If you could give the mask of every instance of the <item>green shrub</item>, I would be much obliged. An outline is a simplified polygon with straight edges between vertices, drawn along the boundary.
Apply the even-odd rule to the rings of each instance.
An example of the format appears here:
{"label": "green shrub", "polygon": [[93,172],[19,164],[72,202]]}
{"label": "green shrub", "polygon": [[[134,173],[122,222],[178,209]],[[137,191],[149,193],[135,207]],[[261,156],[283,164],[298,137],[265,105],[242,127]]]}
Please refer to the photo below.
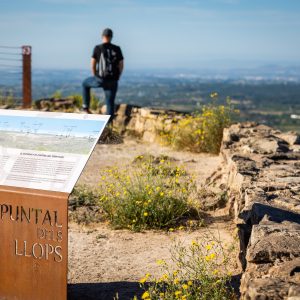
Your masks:
{"label": "green shrub", "polygon": [[73,94],[75,95],[71,95],[71,97],[74,101],[74,105],[78,108],[81,108],[83,103],[83,100],[82,95],[78,94]]}
{"label": "green shrub", "polygon": [[[140,299],[147,300],[175,300],[179,299],[184,300],[223,300],[236,299],[233,290],[229,284],[231,274],[228,270],[231,260],[233,248],[225,249],[219,240],[212,235],[193,241],[190,245],[186,246],[181,243],[176,243],[172,249],[172,263],[168,264],[163,260],[156,261],[160,266],[162,275],[158,278],[154,278],[148,273],[140,281],[140,285],[145,290]],[[137,300],[136,296],[134,299]]]}
{"label": "green shrub", "polygon": [[63,97],[63,95],[62,90],[57,90],[53,93],[52,97],[58,99],[64,98]]}
{"label": "green shrub", "polygon": [[233,115],[237,113],[238,111],[234,109],[228,97],[226,105],[217,105],[217,93],[211,94],[212,102],[202,108],[202,112],[185,116],[178,120],[174,120],[170,130],[162,130],[161,135],[164,142],[171,145],[177,149],[188,150],[194,152],[205,152],[217,154],[219,152],[223,135],[223,129],[231,124]]}
{"label": "green shrub", "polygon": [[75,222],[79,224],[85,224],[85,225],[102,221],[104,219],[103,212],[99,204],[99,196],[96,190],[89,187],[85,185],[77,185],[74,189],[69,199],[69,220]]}
{"label": "green shrub", "polygon": [[4,93],[2,89],[0,89],[0,105],[7,105],[11,107],[13,107],[15,104],[15,100],[16,100],[13,94],[13,91],[10,89],[8,93]]}
{"label": "green shrub", "polygon": [[181,167],[172,165],[171,162],[162,158],[158,161],[151,158],[144,159],[143,155],[136,158],[133,165],[124,169],[112,168],[104,170],[99,184],[100,202],[114,228],[128,228],[137,231],[145,229],[155,229],[169,228],[177,224],[179,220],[186,216],[193,210],[193,195],[195,192],[195,184],[192,177],[187,174]]}
{"label": "green shrub", "polygon": [[[91,94],[90,105],[91,110],[97,110],[103,103],[102,99],[96,96],[96,94],[92,92]],[[76,94],[69,96],[74,100],[74,104],[77,108],[81,108],[83,103],[83,99],[81,94]]]}

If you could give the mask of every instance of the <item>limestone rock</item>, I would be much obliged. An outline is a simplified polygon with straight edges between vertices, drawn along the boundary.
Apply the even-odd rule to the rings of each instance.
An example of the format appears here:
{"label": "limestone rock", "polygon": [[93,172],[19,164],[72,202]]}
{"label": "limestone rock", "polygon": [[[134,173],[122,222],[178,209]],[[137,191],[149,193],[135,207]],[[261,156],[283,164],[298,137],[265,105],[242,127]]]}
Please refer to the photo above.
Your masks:
{"label": "limestone rock", "polygon": [[291,286],[289,289],[288,296],[287,300],[300,300],[300,287],[299,285],[297,286]]}
{"label": "limestone rock", "polygon": [[261,278],[259,279],[254,279],[248,282],[244,289],[246,289],[242,292],[241,299],[244,300],[285,300],[288,295],[290,284],[283,280],[276,278]]}
{"label": "limestone rock", "polygon": [[267,154],[271,154],[279,152],[285,152],[289,151],[289,147],[287,142],[281,139],[277,138],[273,136],[268,136],[270,137],[266,137],[259,139],[255,140],[251,146],[251,148],[254,153]]}
{"label": "limestone rock", "polygon": [[253,227],[246,257],[249,262],[264,263],[273,262],[278,259],[291,259],[294,257],[300,257],[300,225],[295,224],[291,225],[254,225]]}
{"label": "limestone rock", "polygon": [[300,143],[300,137],[297,133],[293,132],[289,132],[287,133],[283,133],[277,134],[278,137],[284,140],[290,145],[299,145]]}

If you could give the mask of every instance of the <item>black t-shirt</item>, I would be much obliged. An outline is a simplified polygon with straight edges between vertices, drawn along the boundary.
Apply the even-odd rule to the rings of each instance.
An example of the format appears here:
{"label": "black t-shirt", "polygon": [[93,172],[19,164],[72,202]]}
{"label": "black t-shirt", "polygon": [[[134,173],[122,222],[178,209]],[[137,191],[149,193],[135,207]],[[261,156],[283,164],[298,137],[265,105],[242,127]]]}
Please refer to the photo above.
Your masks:
{"label": "black t-shirt", "polygon": [[[123,60],[124,59],[122,53],[121,48],[118,46],[111,43],[105,43],[98,45],[94,48],[92,56],[97,62],[97,72],[100,77],[104,77],[108,79],[111,79],[118,80],[120,75],[119,68],[119,62]],[[100,68],[101,70],[101,63],[100,61],[102,58],[104,54],[105,59],[110,61],[112,66],[112,70],[110,74],[106,75],[102,75],[99,69]]]}

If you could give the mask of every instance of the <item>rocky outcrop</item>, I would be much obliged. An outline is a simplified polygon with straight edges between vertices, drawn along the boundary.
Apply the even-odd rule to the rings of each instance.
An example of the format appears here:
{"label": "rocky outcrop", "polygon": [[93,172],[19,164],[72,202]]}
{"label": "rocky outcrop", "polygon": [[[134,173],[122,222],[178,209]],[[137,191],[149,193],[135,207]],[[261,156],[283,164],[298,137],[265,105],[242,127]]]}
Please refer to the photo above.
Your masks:
{"label": "rocky outcrop", "polygon": [[284,299],[293,300],[300,299],[300,144],[299,135],[292,133],[284,134],[267,126],[249,122],[233,125],[224,131],[221,153],[223,160],[222,166],[208,181],[212,185],[226,186],[229,192],[228,210],[235,220],[238,227],[240,246],[239,258],[244,271],[241,281],[241,299],[253,300],[264,299]]}

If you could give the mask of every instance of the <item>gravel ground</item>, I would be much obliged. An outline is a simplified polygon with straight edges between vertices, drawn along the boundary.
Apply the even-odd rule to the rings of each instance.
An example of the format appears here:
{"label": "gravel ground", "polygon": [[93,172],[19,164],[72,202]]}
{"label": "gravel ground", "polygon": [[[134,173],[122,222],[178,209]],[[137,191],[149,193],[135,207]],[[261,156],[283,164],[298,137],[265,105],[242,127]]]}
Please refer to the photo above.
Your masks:
{"label": "gravel ground", "polygon": [[[170,248],[176,239],[188,244],[196,238],[200,238],[209,232],[220,236],[223,243],[233,243],[233,224],[218,217],[218,221],[206,227],[191,232],[183,231],[178,231],[170,233],[159,231],[148,231],[141,233],[134,233],[127,230],[112,230],[108,224],[103,223],[87,227],[70,223],[69,228],[69,294],[68,299],[87,299],[110,300],[118,293],[120,300],[132,299],[134,295],[140,293],[138,280],[148,272],[154,275],[160,275],[160,269],[156,263],[156,259],[164,259],[170,262]],[[192,154],[188,152],[180,152],[155,144],[150,144],[139,142],[133,139],[126,139],[122,144],[98,144],[80,178],[77,184],[87,184],[91,186],[96,186],[100,179],[99,170],[104,167],[121,166],[130,163],[137,155],[150,154],[157,156],[161,154],[167,155],[175,159],[178,164],[182,164],[190,172],[195,173],[200,184],[217,168],[220,162],[220,157],[206,154]],[[238,274],[238,269],[234,267]]]}

